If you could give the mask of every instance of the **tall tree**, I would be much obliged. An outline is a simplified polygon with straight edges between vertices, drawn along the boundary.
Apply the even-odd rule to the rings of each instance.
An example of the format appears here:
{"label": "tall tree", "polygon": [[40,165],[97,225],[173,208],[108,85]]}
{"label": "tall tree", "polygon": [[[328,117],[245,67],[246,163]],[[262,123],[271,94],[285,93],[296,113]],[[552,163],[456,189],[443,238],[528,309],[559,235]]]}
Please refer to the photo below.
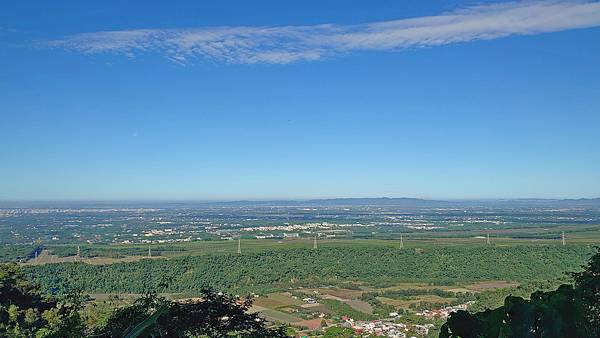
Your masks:
{"label": "tall tree", "polygon": [[587,320],[586,328],[591,336],[600,337],[600,248],[597,248],[597,253],[590,258],[587,265],[583,267],[583,271],[572,274],[574,278],[576,288],[580,290],[582,303],[585,310],[585,316]]}
{"label": "tall tree", "polygon": [[122,337],[124,333],[129,337],[186,337],[190,336],[213,337],[229,337],[233,336],[248,337],[261,337],[270,338],[287,337],[283,328],[268,328],[263,319],[256,314],[251,314],[247,312],[251,304],[251,298],[240,299],[205,289],[199,299],[186,301],[172,301],[152,293],[146,295],[138,299],[133,305],[118,309],[109,320],[106,326],[95,334],[107,337]]}

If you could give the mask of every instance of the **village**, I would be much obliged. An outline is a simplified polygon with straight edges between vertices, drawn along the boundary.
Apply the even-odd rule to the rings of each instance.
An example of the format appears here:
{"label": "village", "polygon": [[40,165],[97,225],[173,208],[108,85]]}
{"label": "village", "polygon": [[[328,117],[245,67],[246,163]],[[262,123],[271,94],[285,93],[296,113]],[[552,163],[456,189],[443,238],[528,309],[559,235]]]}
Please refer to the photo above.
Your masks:
{"label": "village", "polygon": [[337,328],[342,328],[357,336],[372,336],[397,338],[426,337],[430,332],[439,330],[440,324],[446,320],[451,313],[460,310],[465,310],[474,302],[469,302],[452,306],[432,307],[426,310],[416,311],[400,308],[396,311],[383,313],[374,311],[375,309],[372,305],[360,299],[361,290],[347,290],[336,288],[325,287],[316,289],[306,288],[299,288],[284,292],[280,292],[264,295],[255,295],[254,304],[251,311],[260,313],[263,318],[272,323],[283,323],[298,329],[296,337],[317,337]]}

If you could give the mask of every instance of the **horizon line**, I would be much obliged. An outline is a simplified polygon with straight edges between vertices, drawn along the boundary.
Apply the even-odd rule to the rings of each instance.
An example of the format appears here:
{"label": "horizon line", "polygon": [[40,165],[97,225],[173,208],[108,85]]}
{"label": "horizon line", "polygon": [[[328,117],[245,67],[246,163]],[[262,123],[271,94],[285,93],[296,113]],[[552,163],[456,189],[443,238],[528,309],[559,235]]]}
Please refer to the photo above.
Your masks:
{"label": "horizon line", "polygon": [[600,196],[594,197],[497,197],[476,197],[454,198],[427,198],[402,196],[398,197],[382,196],[376,197],[318,197],[296,198],[250,198],[228,199],[159,199],[155,198],[117,199],[28,199],[24,200],[14,199],[0,199],[0,204],[3,203],[130,203],[135,202],[168,203],[220,203],[243,202],[300,202],[326,200],[355,200],[362,199],[366,200],[385,199],[393,200],[394,199],[401,199],[425,201],[440,202],[467,201],[550,201],[566,201],[589,200],[595,200],[600,199]]}

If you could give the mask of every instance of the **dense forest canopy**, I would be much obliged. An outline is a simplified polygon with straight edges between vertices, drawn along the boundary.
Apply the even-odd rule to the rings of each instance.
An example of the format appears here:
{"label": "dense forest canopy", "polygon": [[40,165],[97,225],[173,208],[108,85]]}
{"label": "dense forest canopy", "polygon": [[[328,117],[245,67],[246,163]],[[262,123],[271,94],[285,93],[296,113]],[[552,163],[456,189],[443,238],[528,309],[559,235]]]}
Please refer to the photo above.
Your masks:
{"label": "dense forest canopy", "polygon": [[433,284],[451,284],[459,282],[486,280],[508,280],[512,281],[543,280],[564,276],[565,271],[577,271],[593,251],[587,246],[541,246],[487,247],[433,247],[422,249],[403,249],[380,247],[328,247],[316,249],[295,249],[259,252],[239,255],[213,255],[181,257],[170,259],[146,259],[134,262],[97,265],[78,263],[47,264],[27,267],[26,272],[46,290],[55,293],[75,286],[89,292],[109,293],[114,292],[141,293],[151,289],[161,292],[200,292],[205,286],[242,293],[265,292],[279,288],[343,283],[349,281],[357,281],[376,286],[381,286],[401,282],[427,282]]}

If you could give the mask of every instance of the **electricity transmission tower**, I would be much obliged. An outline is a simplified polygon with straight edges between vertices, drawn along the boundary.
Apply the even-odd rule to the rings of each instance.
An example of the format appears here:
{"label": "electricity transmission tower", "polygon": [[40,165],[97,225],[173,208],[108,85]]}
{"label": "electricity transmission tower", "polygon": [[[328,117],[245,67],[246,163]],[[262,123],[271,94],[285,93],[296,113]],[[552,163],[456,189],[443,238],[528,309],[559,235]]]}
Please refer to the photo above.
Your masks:
{"label": "electricity transmission tower", "polygon": [[148,246],[148,258],[149,258],[153,257],[151,255],[151,246]]}
{"label": "electricity transmission tower", "polygon": [[238,242],[237,253],[239,255],[241,255],[241,238],[242,237],[238,238]]}
{"label": "electricity transmission tower", "polygon": [[403,241],[403,236],[404,235],[400,234],[400,249],[403,249],[404,248]]}
{"label": "electricity transmission tower", "polygon": [[562,239],[562,245],[565,246],[566,244],[565,234],[563,230],[561,237]]}
{"label": "electricity transmission tower", "polygon": [[316,250],[317,248],[317,235],[315,235],[313,245],[313,249]]}
{"label": "electricity transmission tower", "polygon": [[490,245],[490,240],[489,231],[487,234],[487,245]]}

